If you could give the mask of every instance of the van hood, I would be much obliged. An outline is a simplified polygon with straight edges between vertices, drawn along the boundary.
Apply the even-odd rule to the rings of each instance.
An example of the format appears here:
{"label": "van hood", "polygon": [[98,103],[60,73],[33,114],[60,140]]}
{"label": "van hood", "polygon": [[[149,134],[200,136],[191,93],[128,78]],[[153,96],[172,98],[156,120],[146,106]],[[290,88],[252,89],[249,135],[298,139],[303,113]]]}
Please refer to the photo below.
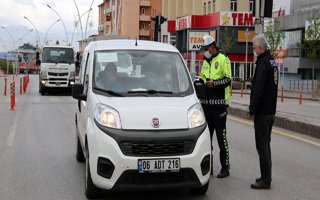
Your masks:
{"label": "van hood", "polygon": [[[110,97],[100,96],[99,101],[104,104],[106,104],[111,107],[118,111],[120,118],[122,129],[129,130],[151,130],[174,129],[188,129],[188,111],[198,100],[192,95],[185,97],[127,97]],[[153,121],[158,119],[160,123],[159,127],[155,128],[153,125]]]}

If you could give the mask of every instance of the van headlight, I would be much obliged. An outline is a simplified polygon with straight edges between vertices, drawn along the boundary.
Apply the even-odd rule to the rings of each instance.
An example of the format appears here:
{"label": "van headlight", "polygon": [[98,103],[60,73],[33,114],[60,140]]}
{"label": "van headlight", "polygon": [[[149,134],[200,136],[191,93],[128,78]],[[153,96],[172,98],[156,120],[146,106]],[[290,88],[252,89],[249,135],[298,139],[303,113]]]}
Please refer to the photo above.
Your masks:
{"label": "van headlight", "polygon": [[103,126],[111,128],[121,129],[121,126],[119,114],[116,110],[108,106],[101,104],[97,104],[95,108],[95,118],[98,123]]}
{"label": "van headlight", "polygon": [[188,110],[188,120],[189,128],[195,128],[200,126],[204,124],[205,122],[205,116],[202,108],[200,104],[198,103],[194,105]]}

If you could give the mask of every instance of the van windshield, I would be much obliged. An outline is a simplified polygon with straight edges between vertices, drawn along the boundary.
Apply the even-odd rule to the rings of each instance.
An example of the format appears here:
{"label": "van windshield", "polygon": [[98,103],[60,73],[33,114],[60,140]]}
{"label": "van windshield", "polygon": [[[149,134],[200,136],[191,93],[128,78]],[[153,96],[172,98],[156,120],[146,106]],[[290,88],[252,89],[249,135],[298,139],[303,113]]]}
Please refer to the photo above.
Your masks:
{"label": "van windshield", "polygon": [[112,96],[114,92],[123,96],[172,96],[177,97],[186,96],[192,94],[193,90],[192,84],[189,77],[189,73],[179,53],[156,51],[130,50],[120,50],[118,51],[96,51],[94,57],[94,66],[93,81],[94,91],[101,94]]}

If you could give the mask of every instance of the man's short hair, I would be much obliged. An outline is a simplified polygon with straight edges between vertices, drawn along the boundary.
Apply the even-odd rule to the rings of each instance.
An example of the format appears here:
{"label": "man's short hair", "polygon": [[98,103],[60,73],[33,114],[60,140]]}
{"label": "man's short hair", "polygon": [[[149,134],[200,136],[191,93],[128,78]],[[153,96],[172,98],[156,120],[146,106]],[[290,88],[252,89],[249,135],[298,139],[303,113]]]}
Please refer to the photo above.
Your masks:
{"label": "man's short hair", "polygon": [[254,37],[252,43],[253,41],[253,45],[257,45],[261,46],[262,49],[267,50],[268,48],[268,42],[264,35],[263,34],[259,34]]}

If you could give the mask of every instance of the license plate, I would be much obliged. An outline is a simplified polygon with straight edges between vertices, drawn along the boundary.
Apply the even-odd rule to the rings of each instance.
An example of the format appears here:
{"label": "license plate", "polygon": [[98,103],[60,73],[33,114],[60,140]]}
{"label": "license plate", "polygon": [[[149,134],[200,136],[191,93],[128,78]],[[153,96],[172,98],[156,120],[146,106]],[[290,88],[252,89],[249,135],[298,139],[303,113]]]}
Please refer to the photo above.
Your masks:
{"label": "license plate", "polygon": [[138,162],[138,169],[139,173],[155,173],[174,172],[178,172],[180,169],[180,158],[172,158],[168,159],[139,159]]}

